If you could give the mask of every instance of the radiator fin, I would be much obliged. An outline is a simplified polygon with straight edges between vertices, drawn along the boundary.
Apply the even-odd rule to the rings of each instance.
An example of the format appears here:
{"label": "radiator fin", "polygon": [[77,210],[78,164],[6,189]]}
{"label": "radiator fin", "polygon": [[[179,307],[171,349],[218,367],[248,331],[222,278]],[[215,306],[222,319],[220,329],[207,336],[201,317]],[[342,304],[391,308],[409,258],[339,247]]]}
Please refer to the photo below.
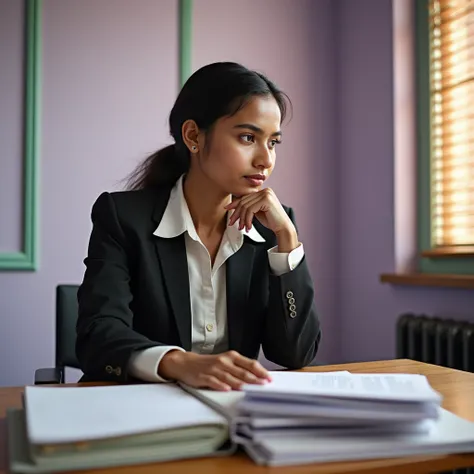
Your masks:
{"label": "radiator fin", "polygon": [[408,313],[401,315],[397,322],[397,358],[406,358],[465,371],[474,372],[474,324],[468,322]]}

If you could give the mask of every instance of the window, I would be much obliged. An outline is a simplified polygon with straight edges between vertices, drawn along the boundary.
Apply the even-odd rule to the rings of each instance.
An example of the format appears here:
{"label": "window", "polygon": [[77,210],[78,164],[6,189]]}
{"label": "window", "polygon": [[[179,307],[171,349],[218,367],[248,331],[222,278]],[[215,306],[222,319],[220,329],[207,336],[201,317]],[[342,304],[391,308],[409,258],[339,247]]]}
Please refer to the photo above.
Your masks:
{"label": "window", "polygon": [[421,263],[421,271],[435,273],[474,273],[474,0],[417,0],[417,73],[419,170],[420,203],[419,207]]}

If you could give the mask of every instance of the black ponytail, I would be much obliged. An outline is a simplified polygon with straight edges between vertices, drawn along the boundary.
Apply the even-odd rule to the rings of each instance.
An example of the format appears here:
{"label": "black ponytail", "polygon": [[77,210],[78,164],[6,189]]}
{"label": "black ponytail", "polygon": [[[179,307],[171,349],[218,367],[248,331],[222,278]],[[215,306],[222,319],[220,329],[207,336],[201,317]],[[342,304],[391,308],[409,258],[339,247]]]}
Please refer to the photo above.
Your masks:
{"label": "black ponytail", "polygon": [[283,122],[287,111],[287,103],[291,104],[289,98],[272,82],[262,74],[250,70],[239,64],[228,62],[221,62],[205,66],[194,73],[187,81],[180,92],[170,114],[169,123],[170,133],[176,143],[157,151],[145,159],[131,174],[127,180],[127,189],[135,190],[166,185],[173,185],[183,173],[187,173],[190,167],[190,153],[183,140],[181,129],[183,124],[187,120],[194,120],[200,129],[208,133],[219,118],[232,115],[246,105],[253,96],[273,96],[280,109]]}
{"label": "black ponytail", "polygon": [[177,181],[180,176],[189,170],[190,162],[190,155],[184,150],[179,154],[176,144],[172,144],[155,152],[144,160],[130,175],[127,180],[127,189],[134,190],[173,184]]}

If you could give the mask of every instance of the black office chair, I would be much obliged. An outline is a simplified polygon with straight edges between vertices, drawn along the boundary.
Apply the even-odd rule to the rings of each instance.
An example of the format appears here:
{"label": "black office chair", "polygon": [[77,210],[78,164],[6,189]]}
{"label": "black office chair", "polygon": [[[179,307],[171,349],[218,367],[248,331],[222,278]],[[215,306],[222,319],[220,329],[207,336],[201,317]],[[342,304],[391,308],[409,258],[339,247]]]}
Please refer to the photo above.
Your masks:
{"label": "black office chair", "polygon": [[35,371],[35,377],[34,381],[35,385],[42,384],[57,384],[65,382],[65,367],[80,368],[75,353],[76,329],[76,324],[78,316],[78,306],[77,299],[78,285],[58,285],[56,289],[56,337],[55,368],[40,368]]}

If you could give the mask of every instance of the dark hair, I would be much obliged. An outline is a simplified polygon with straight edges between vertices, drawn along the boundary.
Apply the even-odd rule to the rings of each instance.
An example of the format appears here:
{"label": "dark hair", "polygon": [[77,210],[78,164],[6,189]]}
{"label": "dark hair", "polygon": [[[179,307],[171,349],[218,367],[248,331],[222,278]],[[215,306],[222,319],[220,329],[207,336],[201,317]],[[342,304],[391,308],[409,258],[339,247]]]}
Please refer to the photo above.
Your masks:
{"label": "dark hair", "polygon": [[273,96],[280,109],[283,122],[287,112],[287,104],[291,105],[289,97],[272,82],[262,74],[248,69],[239,64],[228,62],[218,62],[203,67],[197,71],[186,81],[177,98],[169,117],[170,133],[175,143],[157,151],[145,159],[131,174],[127,180],[127,188],[133,190],[175,183],[180,176],[188,171],[190,166],[190,153],[182,138],[182,126],[185,121],[190,119],[194,120],[200,129],[208,133],[219,118],[233,115],[246,105],[253,96]]}

